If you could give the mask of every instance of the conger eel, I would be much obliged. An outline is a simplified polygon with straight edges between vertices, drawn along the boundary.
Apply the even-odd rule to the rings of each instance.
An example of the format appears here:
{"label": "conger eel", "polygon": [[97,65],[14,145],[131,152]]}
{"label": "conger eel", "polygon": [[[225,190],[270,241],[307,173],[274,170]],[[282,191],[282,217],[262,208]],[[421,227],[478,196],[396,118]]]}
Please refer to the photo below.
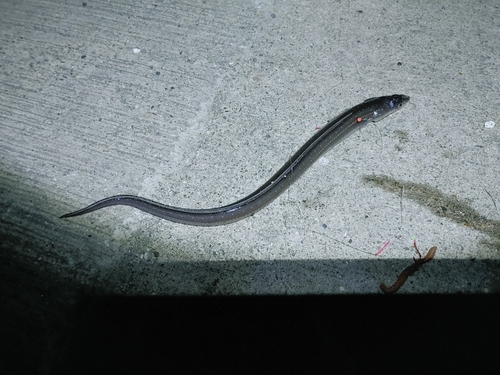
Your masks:
{"label": "conger eel", "polygon": [[268,205],[288,188],[320,157],[330,149],[361,128],[373,121],[378,121],[395,112],[408,102],[411,97],[404,95],[393,95],[368,99],[344,112],[331,121],[314,135],[265,183],[255,191],[241,200],[225,206],[206,209],[192,209],[170,206],[141,197],[132,195],[118,195],[105,198],[79,210],[60,216],[64,218],[78,216],[110,206],[117,205],[128,205],[153,215],[170,221],[189,225],[202,226],[213,226],[224,225],[238,221],[251,215]]}

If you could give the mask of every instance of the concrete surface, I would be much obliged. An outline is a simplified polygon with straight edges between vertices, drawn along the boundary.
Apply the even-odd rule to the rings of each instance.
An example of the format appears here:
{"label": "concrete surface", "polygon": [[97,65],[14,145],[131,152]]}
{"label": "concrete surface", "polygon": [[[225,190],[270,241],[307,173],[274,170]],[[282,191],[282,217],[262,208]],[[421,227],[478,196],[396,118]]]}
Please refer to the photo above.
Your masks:
{"label": "concrete surface", "polygon": [[[442,267],[476,259],[479,269],[487,271],[485,260],[497,260],[499,247],[499,126],[484,128],[487,120],[498,121],[498,21],[494,16],[498,6],[461,2],[450,7],[430,4],[424,9],[404,3],[375,6],[364,2],[287,8],[287,4],[198,4],[166,3],[129,5],[94,2],[86,4],[48,1],[30,3],[2,2],[2,231],[8,236],[7,249],[62,275],[121,293],[153,294],[174,293],[257,293],[297,293],[377,292],[378,281],[389,279],[414,255],[410,248],[414,237],[422,247],[438,246],[438,255],[407,291],[487,291],[499,286],[493,274],[478,272],[475,277],[448,278],[454,267]],[[271,206],[245,221],[219,228],[198,228],[169,223],[128,208],[112,208],[76,219],[58,220],[59,215],[117,193],[137,194],[174,205],[195,208],[219,206],[242,198],[261,184],[329,118],[369,97],[402,92],[412,97],[411,103],[397,114],[355,135],[323,158],[309,173]],[[352,276],[350,262],[372,268]],[[393,242],[378,258],[373,255],[388,239]],[[33,241],[26,249],[27,236]]]}
{"label": "concrete surface", "polygon": [[[348,1],[307,3],[145,2],[122,2],[2,1],[1,6],[1,157],[2,251],[4,259],[53,274],[67,282],[116,293],[145,295],[199,294],[379,293],[379,282],[392,283],[401,270],[412,262],[414,238],[422,250],[437,246],[437,258],[412,277],[401,293],[491,292],[500,290],[498,266],[500,243],[500,124],[486,129],[485,121],[499,122],[499,7],[495,1],[434,3]],[[316,130],[342,111],[370,97],[394,93],[411,95],[411,101],[403,110],[376,124],[372,124],[327,154],[293,187],[270,206],[244,221],[218,228],[199,228],[167,222],[127,207],[115,207],[73,219],[62,220],[57,217],[112,194],[136,194],[173,205],[192,208],[213,207],[239,200],[268,179]],[[389,239],[392,243],[378,256],[374,255]]]}
{"label": "concrete surface", "polygon": [[[64,312],[82,290],[86,293],[127,295],[380,294],[379,283],[391,284],[414,257],[413,239],[423,251],[437,245],[437,257],[412,276],[399,293],[488,293],[500,291],[500,59],[500,9],[497,1],[392,1],[234,2],[108,1],[0,1],[0,118],[1,292],[6,313],[37,311],[50,303],[56,313],[41,317],[46,327],[65,325]],[[192,227],[167,222],[127,207],[115,207],[63,221],[57,217],[110,195],[123,193],[139,195],[180,207],[201,208],[219,206],[243,198],[264,182],[321,126],[344,110],[368,98],[396,93],[412,96],[409,104],[396,114],[353,135],[318,161],[297,184],[264,210],[243,221],[217,228]],[[390,239],[390,244],[378,257],[374,254]],[[484,127],[489,120],[497,126]]]}

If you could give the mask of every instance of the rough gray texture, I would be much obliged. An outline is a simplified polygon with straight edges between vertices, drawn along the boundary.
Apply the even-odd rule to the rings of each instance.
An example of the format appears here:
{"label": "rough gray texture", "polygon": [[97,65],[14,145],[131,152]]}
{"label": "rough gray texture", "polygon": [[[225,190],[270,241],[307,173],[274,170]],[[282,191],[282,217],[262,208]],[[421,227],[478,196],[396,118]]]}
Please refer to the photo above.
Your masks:
{"label": "rough gray texture", "polygon": [[[500,14],[497,1],[438,3],[391,2],[240,2],[162,2],[67,2],[55,1],[2,1],[0,5],[0,116],[2,275],[19,275],[29,268],[49,284],[63,282],[71,290],[78,288],[131,295],[212,294],[377,293],[379,282],[392,283],[401,270],[412,262],[412,242],[415,238],[423,251],[437,245],[436,260],[424,266],[400,292],[490,292],[499,290],[500,208],[500,125],[485,129],[485,121],[500,122],[499,70]],[[198,228],[170,223],[126,207],[114,207],[75,219],[59,220],[60,215],[112,194],[136,194],[177,206],[195,208],[220,206],[242,198],[268,179],[315,131],[338,113],[370,97],[395,93],[411,95],[411,101],[403,110],[377,124],[370,125],[327,154],[299,182],[269,207],[241,222],[218,228]],[[392,244],[379,256],[373,255],[389,239]]]}

